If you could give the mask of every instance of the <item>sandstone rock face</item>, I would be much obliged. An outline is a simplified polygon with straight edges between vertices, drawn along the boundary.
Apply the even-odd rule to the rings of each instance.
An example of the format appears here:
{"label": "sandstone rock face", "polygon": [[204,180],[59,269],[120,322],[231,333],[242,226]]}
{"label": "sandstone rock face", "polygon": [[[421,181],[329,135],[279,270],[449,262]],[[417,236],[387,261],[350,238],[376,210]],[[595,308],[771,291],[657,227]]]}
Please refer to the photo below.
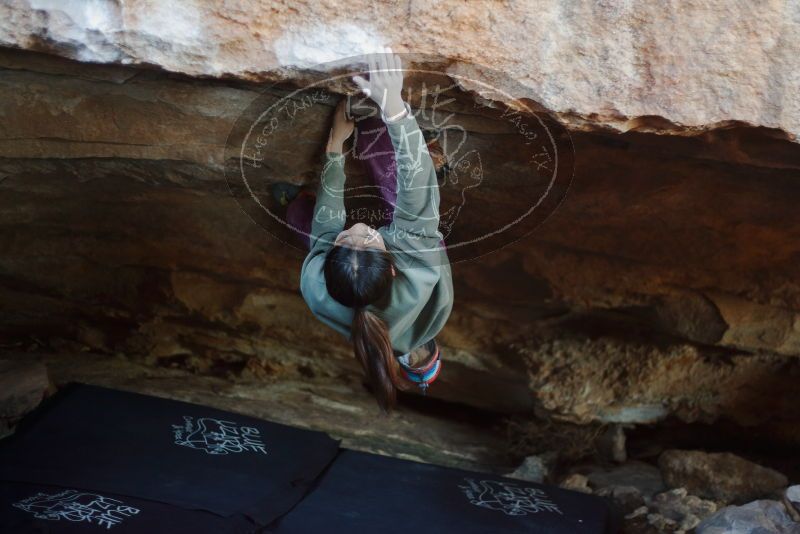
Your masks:
{"label": "sandstone rock face", "polygon": [[720,0],[659,5],[605,3],[578,5],[558,1],[505,3],[447,1],[436,5],[352,3],[298,1],[221,3],[197,0],[176,4],[158,0],[133,3],[118,1],[84,3],[79,1],[11,0],[0,7],[0,45],[47,51],[87,62],[151,65],[194,76],[233,77],[250,80],[283,79],[290,68],[301,68],[374,50],[379,45],[392,45],[395,51],[425,51],[457,60],[448,68],[454,73],[478,79],[474,68],[458,62],[459,57],[500,70],[519,82],[512,88],[493,80],[515,98],[524,98],[579,127],[666,131],[701,129],[734,122],[780,129],[795,135],[800,131],[800,102],[794,97],[800,89],[800,46],[794,38],[800,28],[800,6],[789,0],[772,0],[757,9]]}
{"label": "sandstone rock face", "polygon": [[673,487],[684,487],[694,494],[728,503],[733,502],[744,502],[766,496],[785,487],[789,481],[784,475],[774,470],[759,465],[729,453],[706,453],[699,451],[667,450],[659,457],[659,466],[668,486]]}
{"label": "sandstone rock face", "polygon": [[777,355],[733,353],[710,357],[708,351],[687,343],[664,342],[659,344],[623,337],[609,322],[593,326],[599,332],[576,334],[563,321],[557,329],[552,324],[540,327],[538,335],[513,345],[513,352],[527,365],[530,381],[530,388],[539,408],[552,416],[571,422],[636,423],[653,423],[672,415],[686,422],[711,422],[723,417],[744,426],[767,425],[790,441],[796,438],[798,416],[787,408],[793,401],[800,369],[800,361],[786,359]]}

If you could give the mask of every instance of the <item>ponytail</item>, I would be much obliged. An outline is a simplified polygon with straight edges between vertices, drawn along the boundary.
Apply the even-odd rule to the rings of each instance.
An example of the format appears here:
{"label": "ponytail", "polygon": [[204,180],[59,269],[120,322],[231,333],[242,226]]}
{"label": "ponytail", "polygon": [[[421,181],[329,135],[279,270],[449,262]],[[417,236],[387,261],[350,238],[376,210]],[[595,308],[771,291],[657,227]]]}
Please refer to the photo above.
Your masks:
{"label": "ponytail", "polygon": [[389,413],[395,407],[397,389],[405,390],[410,384],[401,376],[390,339],[388,325],[379,317],[365,308],[387,295],[393,282],[393,258],[387,250],[371,249],[356,249],[336,245],[326,255],[324,271],[328,292],[334,300],[353,309],[354,313],[350,337],[356,358],[362,367],[378,404],[384,413]]}
{"label": "ponytail", "polygon": [[363,308],[355,309],[351,338],[355,354],[365,372],[373,393],[382,411],[389,413],[396,405],[396,395],[397,389],[406,389],[408,385],[400,378],[386,323],[376,315]]}

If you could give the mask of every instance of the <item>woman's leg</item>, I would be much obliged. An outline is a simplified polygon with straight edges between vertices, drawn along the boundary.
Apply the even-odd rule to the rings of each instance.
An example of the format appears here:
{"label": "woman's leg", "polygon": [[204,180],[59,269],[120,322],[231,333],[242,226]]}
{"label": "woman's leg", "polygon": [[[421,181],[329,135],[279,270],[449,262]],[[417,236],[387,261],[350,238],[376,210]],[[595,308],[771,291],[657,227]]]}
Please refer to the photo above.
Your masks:
{"label": "woman's leg", "polygon": [[303,189],[287,206],[286,219],[287,223],[293,227],[298,229],[291,232],[297,237],[298,241],[308,249],[310,249],[310,237],[313,214],[316,201],[316,196],[312,191]]}
{"label": "woman's leg", "polygon": [[385,124],[379,116],[356,118],[356,128],[355,157],[361,161],[365,171],[374,185],[378,187],[378,192],[381,198],[383,225],[388,225],[392,221],[397,195],[397,168],[394,147]]}
{"label": "woman's leg", "polygon": [[[361,118],[356,120],[356,136],[355,157],[361,160],[365,170],[371,180],[379,189],[384,217],[383,225],[388,225],[392,221],[397,195],[397,166],[394,147],[385,124],[381,118],[374,116]],[[445,243],[442,239],[439,244],[446,249]]]}

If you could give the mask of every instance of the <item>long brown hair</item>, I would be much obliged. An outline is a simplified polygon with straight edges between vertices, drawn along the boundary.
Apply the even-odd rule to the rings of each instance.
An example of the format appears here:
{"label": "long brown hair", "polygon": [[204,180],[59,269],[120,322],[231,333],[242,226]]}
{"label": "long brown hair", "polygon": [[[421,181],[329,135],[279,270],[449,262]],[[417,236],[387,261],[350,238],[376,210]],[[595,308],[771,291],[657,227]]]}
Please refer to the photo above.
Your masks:
{"label": "long brown hair", "polygon": [[380,317],[366,309],[367,305],[372,304],[384,297],[389,292],[394,278],[392,273],[393,257],[388,251],[376,249],[356,249],[338,245],[332,247],[325,257],[324,273],[329,294],[338,302],[355,310],[350,337],[356,357],[364,370],[373,393],[380,408],[387,413],[395,407],[397,389],[407,389],[408,385],[401,376],[391,343],[388,326]]}

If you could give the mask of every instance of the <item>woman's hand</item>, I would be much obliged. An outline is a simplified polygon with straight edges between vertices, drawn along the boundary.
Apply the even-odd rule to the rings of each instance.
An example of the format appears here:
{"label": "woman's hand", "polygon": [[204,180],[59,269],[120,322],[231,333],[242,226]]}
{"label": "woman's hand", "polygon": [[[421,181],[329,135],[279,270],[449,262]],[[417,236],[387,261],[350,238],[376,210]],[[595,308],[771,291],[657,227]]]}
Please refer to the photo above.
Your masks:
{"label": "woman's hand", "polygon": [[356,76],[352,78],[366,96],[374,101],[383,111],[386,116],[393,116],[403,111],[404,107],[402,99],[403,73],[400,57],[392,53],[391,48],[385,46],[382,53],[367,54],[370,80],[367,80],[360,76]]}
{"label": "woman's hand", "polygon": [[352,134],[354,130],[354,120],[348,120],[345,115],[345,105],[346,99],[341,99],[335,110],[333,124],[329,134],[328,142],[326,148],[326,152],[342,153],[343,149],[343,144]]}

